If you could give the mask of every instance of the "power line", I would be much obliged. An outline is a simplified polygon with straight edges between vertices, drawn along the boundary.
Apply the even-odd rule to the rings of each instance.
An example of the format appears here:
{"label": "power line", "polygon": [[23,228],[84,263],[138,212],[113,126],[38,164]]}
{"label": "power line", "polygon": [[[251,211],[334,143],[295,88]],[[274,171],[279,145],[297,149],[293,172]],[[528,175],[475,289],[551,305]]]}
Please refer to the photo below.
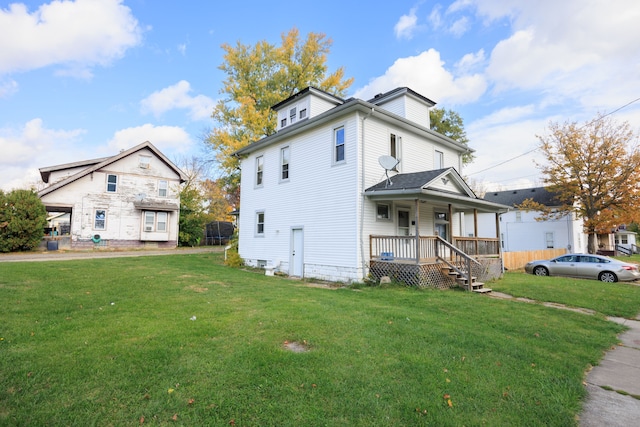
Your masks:
{"label": "power line", "polygon": [[506,160],[494,165],[479,171],[467,174],[468,175],[474,175],[494,168],[502,165],[511,161],[529,154],[539,149],[539,147],[537,147],[533,149],[514,157]]}
{"label": "power line", "polygon": [[[469,176],[481,173],[486,171],[497,167],[510,162],[538,150],[541,147],[537,147],[533,149],[521,154],[514,157],[501,162],[479,171],[467,174]],[[586,124],[579,128],[580,129],[583,127],[601,120],[608,116],[613,114],[639,101],[640,101],[640,97],[625,104],[610,112],[605,114],[594,120]]]}

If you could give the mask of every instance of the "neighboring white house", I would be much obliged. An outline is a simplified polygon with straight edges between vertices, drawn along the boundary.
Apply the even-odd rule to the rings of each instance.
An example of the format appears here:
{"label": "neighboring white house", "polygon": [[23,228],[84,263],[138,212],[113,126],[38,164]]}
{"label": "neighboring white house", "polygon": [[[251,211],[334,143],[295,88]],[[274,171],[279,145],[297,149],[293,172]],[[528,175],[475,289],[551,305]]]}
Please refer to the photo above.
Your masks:
{"label": "neighboring white house", "polygon": [[42,180],[49,185],[37,193],[49,213],[69,213],[71,248],[106,247],[124,247],[128,248],[147,247],[173,247],[177,246],[180,201],[179,197],[180,185],[185,179],[183,172],[148,141],[114,156],[41,168],[40,172]]}
{"label": "neighboring white house", "polygon": [[[458,239],[475,231],[465,229],[464,215],[474,218],[480,212],[499,213],[508,207],[477,198],[458,172],[462,166],[462,156],[470,148],[430,129],[429,112],[434,102],[408,88],[399,88],[365,101],[353,98],[345,100],[311,87],[273,106],[278,118],[277,132],[235,152],[241,160],[241,195],[239,223],[239,254],[251,266],[267,266],[290,275],[348,282],[361,280],[369,274],[372,264],[382,262],[432,264],[437,255],[433,252],[437,235],[454,244],[473,243],[474,238]],[[498,234],[494,227],[493,235],[481,243],[495,244],[494,256],[498,251]],[[388,163],[391,157],[397,159],[397,165]]]}
{"label": "neighboring white house", "polygon": [[[568,214],[558,219],[536,220],[542,213],[538,211],[530,211],[518,209],[517,206],[529,199],[553,209],[562,205],[555,198],[554,194],[542,187],[495,192],[488,192],[483,199],[513,207],[510,211],[500,215],[501,244],[503,252],[510,252],[533,251],[551,249],[565,249],[569,252],[582,253],[587,253],[587,236],[583,231],[583,220],[575,218],[575,214]],[[486,217],[480,220],[482,230],[491,219]]]}

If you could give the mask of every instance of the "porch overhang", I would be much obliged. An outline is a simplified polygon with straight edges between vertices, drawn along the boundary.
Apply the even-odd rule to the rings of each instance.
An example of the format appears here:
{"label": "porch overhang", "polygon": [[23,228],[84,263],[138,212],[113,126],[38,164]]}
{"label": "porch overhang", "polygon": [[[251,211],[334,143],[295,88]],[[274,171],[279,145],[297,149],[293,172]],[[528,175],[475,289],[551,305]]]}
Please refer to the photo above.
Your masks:
{"label": "porch overhang", "polygon": [[509,206],[487,201],[483,199],[473,198],[465,195],[430,189],[380,189],[370,190],[365,191],[365,196],[371,200],[378,201],[386,201],[415,200],[437,204],[450,204],[458,210],[476,210],[479,212],[502,213],[509,211]]}
{"label": "porch overhang", "polygon": [[161,211],[172,212],[179,211],[180,207],[178,203],[157,201],[146,201],[134,201],[134,207],[139,210],[156,211]]}

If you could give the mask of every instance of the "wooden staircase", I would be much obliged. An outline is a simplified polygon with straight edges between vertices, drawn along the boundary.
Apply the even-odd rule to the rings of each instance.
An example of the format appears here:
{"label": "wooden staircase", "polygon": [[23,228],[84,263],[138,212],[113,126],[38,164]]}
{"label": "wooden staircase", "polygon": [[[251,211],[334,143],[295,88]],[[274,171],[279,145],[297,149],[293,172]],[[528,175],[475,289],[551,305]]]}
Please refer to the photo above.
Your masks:
{"label": "wooden staircase", "polygon": [[471,276],[469,279],[469,274],[463,270],[457,270],[445,264],[442,267],[442,272],[447,275],[453,277],[458,286],[466,290],[470,290],[477,293],[490,293],[492,289],[484,287],[484,282],[477,282],[475,276]]}

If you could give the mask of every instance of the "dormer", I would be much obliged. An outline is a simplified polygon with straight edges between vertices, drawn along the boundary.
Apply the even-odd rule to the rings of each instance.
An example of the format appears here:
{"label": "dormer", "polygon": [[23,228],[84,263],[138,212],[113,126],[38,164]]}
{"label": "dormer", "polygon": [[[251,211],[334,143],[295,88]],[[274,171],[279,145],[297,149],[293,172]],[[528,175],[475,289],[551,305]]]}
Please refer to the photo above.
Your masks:
{"label": "dormer", "polygon": [[437,104],[435,102],[406,87],[401,87],[385,93],[376,95],[373,99],[367,101],[378,106],[392,113],[425,127],[430,128],[430,120],[429,109]]}
{"label": "dormer", "polygon": [[272,107],[277,114],[278,120],[277,127],[277,131],[293,125],[299,122],[313,117],[344,103],[345,100],[313,87],[308,87]]}

